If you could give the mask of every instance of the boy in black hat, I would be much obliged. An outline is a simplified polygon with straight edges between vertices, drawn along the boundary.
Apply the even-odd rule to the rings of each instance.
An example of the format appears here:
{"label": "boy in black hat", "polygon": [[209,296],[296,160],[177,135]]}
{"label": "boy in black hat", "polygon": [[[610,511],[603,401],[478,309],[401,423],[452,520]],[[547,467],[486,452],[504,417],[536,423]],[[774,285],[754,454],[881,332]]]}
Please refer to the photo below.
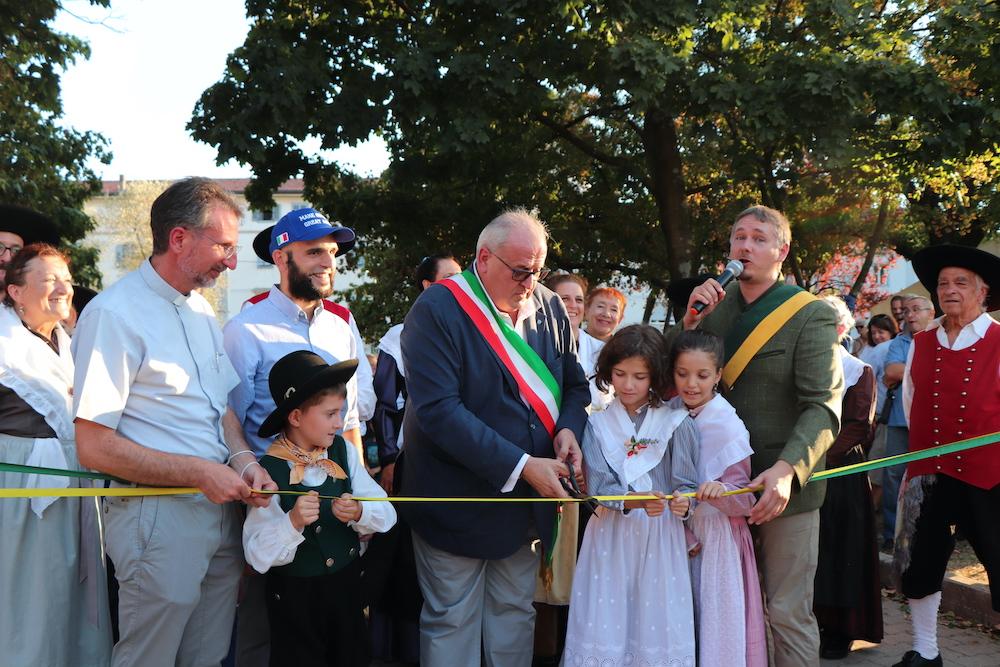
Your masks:
{"label": "boy in black hat", "polygon": [[246,559],[258,572],[267,573],[267,604],[271,633],[270,665],[316,665],[359,666],[368,664],[368,650],[362,600],[359,536],[388,530],[396,522],[396,513],[390,502],[359,502],[351,496],[385,497],[385,492],[370,477],[355,451],[337,433],[343,425],[342,411],[346,395],[346,383],[358,368],[355,358],[329,366],[316,354],[302,349],[287,355],[274,364],[269,376],[269,388],[277,407],[259,427],[260,437],[277,437],[260,461],[282,491],[301,491],[306,495],[275,495],[267,507],[250,509],[244,526],[243,542]]}

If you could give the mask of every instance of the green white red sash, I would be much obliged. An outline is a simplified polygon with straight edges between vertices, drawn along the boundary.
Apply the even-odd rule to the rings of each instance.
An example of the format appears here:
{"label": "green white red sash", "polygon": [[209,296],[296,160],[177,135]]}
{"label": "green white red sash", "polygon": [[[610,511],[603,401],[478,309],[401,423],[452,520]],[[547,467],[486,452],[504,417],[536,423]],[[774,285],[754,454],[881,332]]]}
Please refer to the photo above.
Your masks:
{"label": "green white red sash", "polygon": [[513,377],[522,395],[549,433],[554,438],[561,400],[561,389],[542,359],[507,322],[502,319],[486,293],[484,288],[473,270],[467,270],[462,273],[440,281],[451,293],[503,365]]}

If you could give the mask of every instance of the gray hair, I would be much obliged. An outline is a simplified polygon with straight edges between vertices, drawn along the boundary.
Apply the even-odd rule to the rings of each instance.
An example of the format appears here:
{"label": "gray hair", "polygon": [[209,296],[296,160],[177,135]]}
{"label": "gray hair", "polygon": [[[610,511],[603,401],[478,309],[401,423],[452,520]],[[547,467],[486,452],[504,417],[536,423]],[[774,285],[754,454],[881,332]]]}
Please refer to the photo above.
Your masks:
{"label": "gray hair", "polygon": [[207,215],[212,206],[221,205],[235,214],[238,218],[242,217],[243,211],[235,199],[219,184],[211,179],[200,177],[191,177],[172,184],[156,198],[151,207],[150,218],[154,255],[160,255],[167,251],[169,243],[169,236],[172,229],[179,227],[191,230],[200,230],[208,227]]}
{"label": "gray hair", "polygon": [[973,276],[975,277],[977,289],[981,288],[985,290],[983,299],[980,304],[980,307],[984,313],[988,311],[987,303],[989,302],[990,294],[990,285],[977,273],[973,272]]}
{"label": "gray hair", "polygon": [[537,210],[529,210],[523,207],[516,207],[503,212],[484,227],[478,239],[476,249],[477,256],[482,247],[493,249],[503,246],[512,231],[519,229],[528,229],[537,234],[546,243],[549,237],[547,226],[537,217]]}
{"label": "gray hair", "polygon": [[790,244],[791,238],[790,224],[786,217],[778,210],[761,205],[756,205],[748,208],[737,215],[734,222],[733,229],[740,220],[746,217],[751,217],[760,222],[772,225],[775,229],[778,243],[778,247]]}
{"label": "gray hair", "polygon": [[927,307],[933,308],[933,304],[930,298],[922,295],[912,294],[908,294],[904,296],[904,303],[912,301],[919,301],[923,302],[924,306]]}
{"label": "gray hair", "polygon": [[838,328],[843,327],[844,331],[838,334],[838,341],[842,341],[848,337],[852,328],[855,326],[855,319],[848,308],[844,300],[838,296],[830,295],[826,295],[820,299],[829,305],[836,312]]}

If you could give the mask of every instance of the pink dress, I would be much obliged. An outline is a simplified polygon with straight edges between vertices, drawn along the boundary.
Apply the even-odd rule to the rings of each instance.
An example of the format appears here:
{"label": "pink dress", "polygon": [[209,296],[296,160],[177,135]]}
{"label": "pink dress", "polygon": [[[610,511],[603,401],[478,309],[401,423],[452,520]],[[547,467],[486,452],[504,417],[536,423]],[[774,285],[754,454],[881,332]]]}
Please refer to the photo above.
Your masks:
{"label": "pink dress", "polygon": [[[703,548],[691,562],[697,624],[699,664],[756,667],[766,667],[768,663],[762,597],[751,535],[746,519],[755,501],[754,496],[748,493],[698,503],[688,525]],[[719,395],[698,411],[695,422],[702,437],[698,459],[699,483],[714,480],[722,482],[728,491],[746,487],[750,476],[749,437],[743,424],[731,406]]]}

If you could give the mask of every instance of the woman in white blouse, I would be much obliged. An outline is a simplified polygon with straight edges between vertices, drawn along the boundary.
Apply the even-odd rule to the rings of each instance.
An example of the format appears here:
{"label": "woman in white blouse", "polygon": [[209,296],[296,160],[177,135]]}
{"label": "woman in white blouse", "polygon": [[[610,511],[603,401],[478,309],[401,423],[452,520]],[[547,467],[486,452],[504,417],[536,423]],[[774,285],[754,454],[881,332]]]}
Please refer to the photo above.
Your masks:
{"label": "woman in white blouse", "polygon": [[[95,499],[46,497],[27,499],[11,499],[0,501],[0,521],[5,535],[0,546],[0,643],[4,648],[3,665],[106,665],[110,663],[111,639],[105,572],[102,557]],[[73,292],[67,257],[48,244],[33,244],[22,248],[6,268],[6,291],[0,311],[0,462],[73,470],[80,470],[76,452],[71,401],[74,370],[69,339],[59,322],[68,316]],[[79,487],[81,479],[6,472],[0,474],[0,486],[10,488],[37,487]]]}

